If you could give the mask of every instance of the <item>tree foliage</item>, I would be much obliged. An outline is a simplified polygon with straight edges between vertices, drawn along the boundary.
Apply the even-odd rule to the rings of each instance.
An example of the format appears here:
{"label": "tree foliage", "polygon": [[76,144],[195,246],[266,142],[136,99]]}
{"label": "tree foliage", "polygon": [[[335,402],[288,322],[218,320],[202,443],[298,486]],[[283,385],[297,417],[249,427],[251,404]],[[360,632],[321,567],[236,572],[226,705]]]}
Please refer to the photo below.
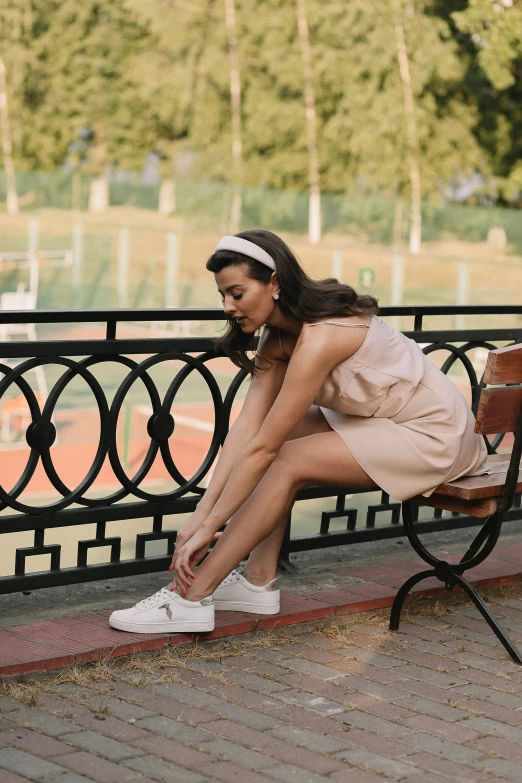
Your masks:
{"label": "tree foliage", "polygon": [[[149,151],[160,153],[167,171],[184,150],[194,153],[198,174],[229,182],[232,168],[229,69],[224,6],[222,0],[49,0],[0,0],[1,47],[7,70],[15,158],[20,168],[50,170],[64,164],[81,129],[89,128],[88,168],[96,173],[107,167],[140,170]],[[483,176],[487,195],[502,202],[516,203],[522,189],[522,2],[513,0],[403,0],[405,36],[411,70],[424,198],[440,198],[448,184],[478,172]],[[306,0],[316,107],[321,189],[334,192],[357,191],[409,194],[406,124],[393,27],[392,0]],[[306,190],[309,183],[303,71],[297,29],[296,4],[283,0],[235,0],[242,93],[243,180],[246,185]]]}

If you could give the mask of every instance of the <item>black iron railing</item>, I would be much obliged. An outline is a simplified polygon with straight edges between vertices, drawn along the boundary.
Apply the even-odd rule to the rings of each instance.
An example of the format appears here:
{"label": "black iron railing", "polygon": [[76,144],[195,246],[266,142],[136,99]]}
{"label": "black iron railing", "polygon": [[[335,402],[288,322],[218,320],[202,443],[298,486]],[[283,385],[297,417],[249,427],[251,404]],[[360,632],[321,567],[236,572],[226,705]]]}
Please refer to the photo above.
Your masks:
{"label": "black iron railing", "polygon": [[[0,592],[10,592],[164,570],[170,562],[176,533],[164,524],[166,516],[192,512],[206,489],[202,484],[227,435],[232,405],[246,373],[238,370],[224,393],[207,363],[218,355],[210,337],[149,336],[120,339],[117,325],[183,321],[224,321],[221,309],[185,309],[181,310],[97,310],[0,312],[0,325],[51,324],[104,324],[105,337],[86,339],[63,332],[64,339],[11,340],[0,343],[0,410],[14,392],[25,400],[31,417],[23,433],[28,458],[15,483],[7,488],[0,474],[0,538],[29,531],[35,536],[31,546],[16,547],[12,565],[0,577]],[[476,348],[490,349],[505,343],[522,342],[522,306],[382,307],[381,317],[413,318],[413,329],[404,334],[421,344],[426,353],[442,350],[450,353],[440,369],[446,373],[460,361],[470,382],[473,408],[477,404],[481,380],[469,355]],[[287,557],[291,552],[405,535],[400,518],[400,505],[382,491],[379,504],[371,503],[363,510],[346,507],[347,495],[365,494],[350,487],[315,486],[299,491],[295,501],[336,497],[335,509],[324,509],[314,535],[291,537],[291,516],[281,552],[280,567],[292,568]],[[69,393],[70,384],[80,377],[89,388],[97,405],[100,435],[92,463],[75,488],[67,485],[53,464],[53,447],[57,436],[56,411],[61,395]],[[185,477],[177,466],[171,438],[177,423],[171,409],[181,385],[191,373],[198,373],[208,387],[214,410],[214,425],[208,450],[194,474]],[[135,384],[142,382],[148,395],[148,445],[140,465],[131,477],[118,451],[118,434],[125,400]],[[520,325],[501,328],[450,329],[422,331],[425,316],[481,316],[509,316]],[[75,567],[61,567],[61,543],[46,543],[46,530],[96,524],[96,536],[78,542]],[[136,534],[134,558],[121,559],[121,537],[106,534],[107,522],[152,518],[152,532]],[[46,505],[32,505],[23,496],[37,470],[43,469],[57,498]],[[480,524],[479,520],[459,514],[445,517],[438,513],[418,523],[418,530],[426,532]],[[166,493],[155,493],[147,481],[156,460],[161,459],[176,488]],[[31,372],[43,367],[60,368],[60,373],[43,401],[36,393]],[[108,459],[118,488],[104,497],[87,496]],[[174,360],[182,363],[162,397],[152,376],[155,368]],[[104,366],[118,364],[127,374],[115,389],[104,388]],[[50,555],[50,569],[26,574],[27,563],[36,555]],[[110,561],[88,565],[89,549],[110,547]],[[166,540],[166,555],[146,555],[147,542]],[[505,519],[521,518],[520,497]],[[330,532],[331,520],[347,521],[343,531]],[[391,523],[375,525],[379,515],[391,512]],[[501,445],[502,434],[487,445],[492,454]]]}

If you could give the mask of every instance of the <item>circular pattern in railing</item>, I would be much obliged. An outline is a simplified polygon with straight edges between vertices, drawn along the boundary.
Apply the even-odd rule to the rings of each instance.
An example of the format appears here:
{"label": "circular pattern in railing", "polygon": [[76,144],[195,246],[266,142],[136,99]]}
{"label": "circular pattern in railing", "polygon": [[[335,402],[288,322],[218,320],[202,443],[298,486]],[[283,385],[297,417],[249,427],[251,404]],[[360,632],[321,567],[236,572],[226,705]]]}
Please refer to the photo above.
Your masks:
{"label": "circular pattern in railing", "polygon": [[[238,371],[223,400],[217,381],[205,363],[217,355],[210,350],[196,357],[185,353],[170,351],[149,357],[139,362],[123,355],[93,356],[79,360],[59,356],[28,359],[13,368],[0,363],[0,371],[4,376],[0,382],[0,402],[14,384],[26,401],[31,419],[25,433],[25,438],[30,450],[27,462],[18,481],[11,489],[4,487],[0,478],[0,510],[10,508],[21,513],[48,516],[76,504],[94,508],[116,503],[127,497],[148,501],[173,501],[189,493],[203,494],[205,489],[198,485],[213,464],[228,431],[231,410],[237,391],[247,374],[244,370]],[[84,380],[95,399],[99,418],[100,432],[95,455],[88,470],[76,487],[70,488],[60,476],[53,462],[52,447],[56,439],[56,426],[52,419],[60,397],[72,381],[78,377]],[[211,395],[215,422],[210,445],[199,467],[191,477],[187,477],[178,469],[170,441],[176,429],[176,416],[172,408],[177,392],[189,374],[195,371],[202,377]],[[132,476],[128,476],[118,452],[118,428],[125,399],[137,381],[142,382],[148,394],[152,411],[147,421],[146,430],[150,442],[141,463]],[[57,501],[41,506],[21,502],[19,498],[41,464],[54,490],[61,496]],[[63,366],[65,370],[52,387],[41,410],[35,393],[24,376],[29,372],[47,365]],[[128,373],[117,389],[110,406],[104,389],[91,370],[102,363],[116,363],[128,369]],[[142,484],[149,474],[159,453],[169,477],[179,485],[172,491],[155,493],[143,488]],[[120,487],[109,495],[94,498],[85,496],[100,473],[107,458]],[[177,371],[162,400],[149,371],[156,366],[171,361],[181,362],[185,365]]]}

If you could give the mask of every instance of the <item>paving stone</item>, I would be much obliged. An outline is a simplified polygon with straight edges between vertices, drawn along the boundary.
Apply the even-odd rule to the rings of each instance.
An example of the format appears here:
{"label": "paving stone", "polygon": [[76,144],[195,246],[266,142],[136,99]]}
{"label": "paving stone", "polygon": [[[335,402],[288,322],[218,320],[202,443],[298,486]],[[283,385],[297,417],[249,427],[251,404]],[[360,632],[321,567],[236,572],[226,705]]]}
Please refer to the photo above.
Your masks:
{"label": "paving stone", "polygon": [[453,689],[453,693],[463,694],[481,700],[499,705],[511,709],[516,709],[522,706],[522,697],[500,691],[479,685],[466,685]]}
{"label": "paving stone", "polygon": [[446,704],[442,704],[439,702],[428,699],[424,699],[420,696],[415,696],[405,696],[401,699],[397,699],[394,703],[432,718],[438,718],[441,720],[455,723],[460,720],[465,720],[468,716],[464,710],[456,707],[450,707]]}
{"label": "paving stone", "polygon": [[104,695],[97,700],[93,698],[89,700],[90,705],[99,711],[104,711],[108,709],[111,715],[124,721],[135,719],[135,720],[155,714],[150,708],[145,708],[139,705],[135,705],[114,697]]}
{"label": "paving stone", "polygon": [[139,755],[143,752],[131,746],[89,730],[67,735],[63,735],[62,739],[75,746],[88,752],[97,754],[111,761],[118,762],[123,759]]}
{"label": "paving stone", "polygon": [[66,771],[60,764],[36,756],[14,747],[0,749],[0,769],[5,769],[33,781],[39,781],[45,776],[54,776],[56,780],[60,774]]}
{"label": "paving stone", "polygon": [[418,750],[424,751],[458,763],[468,764],[484,755],[480,750],[469,748],[451,741],[443,739],[423,733],[416,733],[409,736],[401,738],[400,742]]}
{"label": "paving stone", "polygon": [[232,681],[250,690],[263,694],[273,694],[287,690],[288,686],[282,684],[244,671],[239,672],[233,671],[227,671],[227,679]]}
{"label": "paving stone", "polygon": [[64,766],[78,773],[88,775],[88,779],[96,781],[96,783],[131,783],[149,783],[149,779],[144,777],[134,770],[128,769],[118,764],[114,764],[91,753],[86,753],[80,751],[77,753],[70,753],[66,756],[57,756],[55,760]]}
{"label": "paving stone", "polygon": [[438,736],[444,739],[449,739],[455,742],[469,742],[475,739],[479,736],[478,732],[468,728],[464,722],[459,725],[451,722],[432,717],[425,715],[417,715],[402,722],[415,730]]}
{"label": "paving stone", "polygon": [[[39,780],[39,783],[92,783],[93,779],[65,770],[57,775],[53,772],[50,776],[45,776]],[[132,783],[138,783],[138,779],[134,778]]]}
{"label": "paving stone", "polygon": [[143,712],[147,714],[142,717],[154,717],[160,714],[191,724],[198,724],[206,722],[213,719],[212,714],[199,708],[191,707],[186,704],[165,696],[155,696],[157,697],[143,703],[148,707]]}
{"label": "paving stone", "polygon": [[388,777],[397,779],[409,778],[417,774],[422,775],[421,770],[396,759],[387,758],[362,748],[358,748],[350,751],[346,751],[343,755],[345,760],[356,766],[366,767],[375,772]]}
{"label": "paving stone", "polygon": [[184,745],[177,741],[161,736],[154,735],[141,739],[137,740],[131,743],[148,755],[155,755],[165,759],[183,767],[191,768],[212,761],[212,757],[205,753],[194,748]]}
{"label": "paving stone", "polygon": [[[346,732],[346,740],[350,741],[351,749],[358,747],[366,749],[374,753],[377,747],[380,754],[390,758],[397,758],[412,755],[412,749],[394,740],[387,739],[380,736],[377,738],[375,733],[367,730],[352,729]],[[345,750],[335,753],[335,758],[345,760]]]}
{"label": "paving stone", "polygon": [[382,783],[382,776],[378,776],[371,772],[355,767],[353,768],[349,768],[333,773],[329,778],[339,783]]}
{"label": "paving stone", "polygon": [[345,713],[341,716],[343,724],[354,727],[368,730],[388,738],[400,738],[412,733],[412,728],[401,726],[400,724],[380,718],[358,710],[353,710]]}
{"label": "paving stone", "polygon": [[8,712],[12,710],[17,710],[21,708],[21,703],[12,698],[8,697],[9,696],[0,695],[0,714]]}
{"label": "paving stone", "polygon": [[[365,694],[351,693],[346,698],[345,703],[350,706],[372,715],[396,722],[413,716],[416,714],[405,707],[399,706],[391,702],[387,702]],[[333,720],[342,720],[342,713],[341,716],[334,716]]]}
{"label": "paving stone", "polygon": [[151,687],[154,694],[165,695],[173,698],[178,701],[194,707],[203,708],[210,707],[223,701],[216,696],[209,694],[194,687],[191,687],[177,683],[161,683]]}
{"label": "paving stone", "polygon": [[205,722],[216,720],[216,715],[223,717],[242,724],[248,727],[262,731],[269,729],[276,728],[285,722],[275,716],[277,715],[266,715],[260,712],[250,709],[245,708],[240,705],[231,703],[226,703],[222,706],[212,706],[212,713],[207,712]]}
{"label": "paving stone", "polygon": [[510,674],[514,665],[509,662],[492,660],[480,655],[468,652],[457,652],[451,654],[452,660],[458,661],[466,665],[495,675],[501,673],[506,674]]}
{"label": "paving stone", "polygon": [[230,761],[233,763],[248,769],[259,770],[275,766],[278,762],[274,759],[253,750],[223,739],[205,743],[204,748],[204,752],[222,760]]}
{"label": "paving stone", "polygon": [[299,658],[289,658],[291,657],[283,659],[283,665],[287,668],[325,680],[331,680],[345,675],[343,671],[332,667]]}
{"label": "paving stone", "polygon": [[121,742],[125,742],[145,736],[148,733],[143,729],[134,725],[134,723],[129,723],[109,715],[92,714],[76,717],[74,722],[97,733],[105,735]]}
{"label": "paving stone", "polygon": [[263,771],[265,775],[269,776],[284,783],[294,783],[297,781],[300,783],[331,783],[331,777],[327,777],[310,772],[296,766],[284,764],[286,765],[279,765]]}
{"label": "paving stone", "polygon": [[[483,773],[472,767],[465,766],[429,753],[421,752],[413,755],[409,758],[410,762],[417,767],[444,776],[444,780],[448,778],[459,783],[486,783]],[[495,783],[488,780],[487,783]]]}
{"label": "paving stone", "polygon": [[[267,755],[286,763],[302,767],[317,774],[327,774],[342,768],[342,764],[338,761],[305,748],[291,745],[274,737],[267,733],[255,731],[227,721],[219,721],[214,724],[207,724],[206,729],[234,742],[262,751]],[[204,744],[201,749],[207,750]]]}
{"label": "paving stone", "polygon": [[402,652],[396,657],[391,657],[391,655],[385,655],[366,649],[354,647],[343,650],[344,657],[372,664],[374,666],[385,668],[391,668],[399,666],[402,664],[404,659],[401,658]]}
{"label": "paving stone", "polygon": [[[337,664],[338,669],[342,670],[345,674],[362,677],[376,683],[381,683],[385,685],[394,684],[400,680],[405,679],[404,675],[398,675],[396,668],[390,667],[384,668],[380,666],[375,666],[367,662],[353,658]],[[344,678],[341,679],[331,680],[326,684],[334,683],[344,688]]]}
{"label": "paving stone", "polygon": [[27,729],[10,729],[0,733],[0,740],[7,745],[17,747],[34,755],[44,757],[48,757],[69,752],[71,747],[62,742],[55,739]]}
{"label": "paving stone", "polygon": [[314,647],[318,647],[322,649],[335,651],[342,648],[342,643],[334,641],[318,633],[310,632],[308,631],[301,634],[298,641],[309,644]]}
{"label": "paving stone", "polygon": [[338,730],[338,725],[335,720],[336,716],[328,717],[295,705],[279,703],[276,708],[271,708],[266,711],[268,715],[273,717],[283,722],[313,730],[320,733],[329,734],[335,734]]}
{"label": "paving stone", "polygon": [[444,704],[448,704],[452,705],[461,701],[459,697],[450,690],[438,687],[438,686],[415,680],[407,680],[397,683],[396,687],[400,692],[400,696],[393,699],[394,703],[401,704],[401,699],[406,693]]}
{"label": "paving stone", "polygon": [[296,690],[288,690],[274,696],[286,703],[302,706],[326,716],[334,715],[344,712],[346,708],[339,704],[324,698],[312,695],[308,693]]}
{"label": "paving stone", "polygon": [[86,706],[75,702],[63,696],[55,694],[42,693],[38,697],[37,707],[55,715],[67,719],[73,719],[78,716],[88,714],[92,711]]}
{"label": "paving stone", "polygon": [[[304,643],[301,641],[284,646],[285,653],[291,653],[294,655],[301,656],[305,659],[312,662],[326,664],[337,661],[342,660],[346,653],[346,649],[333,651],[332,649],[322,649],[312,645]],[[321,638],[315,635],[314,639]]]}
{"label": "paving stone", "polygon": [[493,736],[481,737],[472,742],[472,746],[487,753],[493,753],[502,757],[505,759],[517,764],[522,765],[522,747],[518,744]]}
{"label": "paving stone", "polygon": [[[216,778],[224,783],[273,783],[274,778],[267,777],[268,769],[264,775],[253,771],[249,771],[230,762],[221,762],[215,762],[211,765],[206,765],[200,768],[200,772],[209,776]],[[165,779],[165,783],[171,783],[171,780]],[[178,783],[176,778],[172,783]],[[194,781],[188,781],[188,783],[197,783]],[[180,779],[179,783],[184,782]]]}
{"label": "paving stone", "polygon": [[386,700],[394,700],[403,696],[402,692],[395,688],[368,680],[354,675],[355,676],[349,676],[337,681],[337,684],[344,687],[349,690],[365,694]]}
{"label": "paving stone", "polygon": [[233,669],[251,673],[268,678],[273,677],[276,681],[281,682],[280,678],[289,673],[289,670],[279,665],[265,661],[261,661],[255,658],[249,658],[245,656],[235,656],[222,659],[222,663]]}
{"label": "paving stone", "polygon": [[482,770],[486,770],[500,777],[504,780],[513,781],[516,783],[520,783],[522,779],[522,766],[503,759],[493,758],[488,758],[475,763],[477,767]]}
{"label": "paving stone", "polygon": [[511,674],[507,676],[499,676],[480,670],[467,668],[465,671],[465,676],[471,683],[484,686],[507,693],[519,693],[522,689],[522,684],[513,681]]}
{"label": "paving stone", "polygon": [[193,745],[209,740],[208,734],[199,728],[189,726],[178,721],[165,716],[157,716],[155,717],[142,719],[136,722],[136,726],[146,729],[150,732],[178,740],[184,744]]}
{"label": "paving stone", "polygon": [[142,773],[152,779],[164,783],[204,783],[208,778],[196,772],[190,771],[182,767],[177,766],[170,761],[166,761],[155,756],[148,755],[137,758],[129,759],[121,763],[126,767],[129,774],[131,770]]}
{"label": "paving stone", "polygon": [[399,673],[404,673],[408,679],[416,679],[429,684],[435,685],[441,688],[451,688],[461,685],[465,685],[469,682],[463,677],[458,677],[452,674],[446,674],[419,666],[409,665],[406,667],[399,667],[396,671]]}
{"label": "paving stone", "polygon": [[465,722],[466,728],[471,728],[483,734],[488,734],[502,738],[515,743],[522,743],[522,728],[507,725],[487,718],[480,717],[478,718],[471,718]]}
{"label": "paving stone", "polygon": [[491,703],[469,698],[465,698],[458,701],[458,706],[468,711],[468,717],[483,717],[513,726],[518,726],[522,724],[522,712],[507,709]]}
{"label": "paving stone", "polygon": [[14,721],[19,725],[33,728],[47,735],[56,737],[65,734],[83,730],[81,726],[77,726],[65,720],[38,709],[26,707],[9,713],[9,719]]}
{"label": "paving stone", "polygon": [[328,737],[305,729],[291,726],[286,726],[280,728],[269,730],[266,733],[284,741],[290,742],[299,746],[313,748],[315,752],[324,753],[332,753],[345,748],[350,744],[348,740],[343,740],[340,736],[337,738]]}
{"label": "paving stone", "polygon": [[294,672],[279,679],[294,690],[298,690],[328,699],[341,705],[345,703],[349,694],[347,693],[346,689],[335,684],[335,681],[327,681],[318,679],[299,672]]}

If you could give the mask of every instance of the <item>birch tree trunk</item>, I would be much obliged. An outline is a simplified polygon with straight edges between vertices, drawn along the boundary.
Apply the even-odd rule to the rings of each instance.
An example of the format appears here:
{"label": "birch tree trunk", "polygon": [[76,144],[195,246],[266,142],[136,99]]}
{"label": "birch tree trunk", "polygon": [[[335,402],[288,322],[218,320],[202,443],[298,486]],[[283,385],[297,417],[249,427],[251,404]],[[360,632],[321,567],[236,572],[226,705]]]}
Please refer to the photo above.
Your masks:
{"label": "birch tree trunk", "polygon": [[16,190],[16,186],[14,165],[12,157],[12,145],[10,133],[8,106],[6,87],[6,71],[3,59],[0,56],[0,119],[2,135],[2,147],[6,180],[6,186],[7,196],[6,201],[7,213],[11,215],[18,213],[18,198]]}
{"label": "birch tree trunk", "polygon": [[408,56],[402,20],[403,9],[401,0],[392,0],[395,13],[395,32],[399,70],[402,84],[406,121],[411,193],[411,212],[412,212],[409,247],[412,254],[418,254],[420,250],[422,229],[421,194],[421,180],[419,158],[418,138]]}
{"label": "birch tree trunk", "polygon": [[233,196],[230,216],[229,229],[230,234],[236,234],[240,229],[242,206],[242,135],[241,112],[241,85],[240,78],[238,45],[236,27],[235,0],[224,0],[225,6],[225,15],[228,39],[229,61],[230,65],[229,72],[231,104],[232,144],[233,178]]}
{"label": "birch tree trunk", "polygon": [[309,30],[306,12],[305,0],[296,0],[297,6],[298,28],[303,66],[305,87],[305,112],[306,116],[309,164],[309,221],[308,230],[310,244],[316,245],[320,242],[322,233],[321,218],[321,201],[317,139],[315,96],[313,85],[309,36]]}

